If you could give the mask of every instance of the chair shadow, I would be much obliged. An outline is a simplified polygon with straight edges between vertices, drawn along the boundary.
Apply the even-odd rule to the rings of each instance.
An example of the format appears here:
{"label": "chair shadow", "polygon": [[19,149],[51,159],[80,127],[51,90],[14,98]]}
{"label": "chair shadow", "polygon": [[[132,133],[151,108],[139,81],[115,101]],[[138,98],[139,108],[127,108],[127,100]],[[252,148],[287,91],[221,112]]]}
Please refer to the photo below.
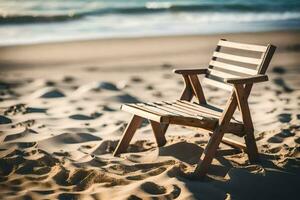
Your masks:
{"label": "chair shadow", "polygon": [[[220,165],[211,165],[207,177],[203,180],[191,180],[187,178],[180,173],[176,173],[170,172],[169,176],[174,176],[181,181],[184,182],[189,191],[193,194],[196,199],[226,199],[229,195],[231,199],[296,199],[300,197],[298,191],[300,176],[300,170],[293,170],[281,168],[276,165],[271,161],[277,159],[273,156],[264,154],[260,154],[261,162],[259,165],[255,165],[241,166],[241,168],[233,167],[229,160],[227,160],[224,156],[237,154],[240,151],[233,149],[227,149],[225,150],[218,150],[216,158]],[[180,142],[159,149],[159,156],[171,156],[185,163],[192,165],[196,165],[199,161],[204,149],[195,144],[186,142]],[[252,172],[251,167],[256,167],[262,170],[261,172]]]}
{"label": "chair shadow", "polygon": [[[185,142],[187,141],[183,141],[178,143],[172,144],[168,146],[159,148],[159,156],[171,156],[179,160],[184,163],[191,165],[197,165],[204,150],[203,148],[193,143]],[[210,166],[209,173],[215,176],[220,176],[224,177],[227,173],[229,169],[233,167],[232,164],[223,156],[229,155],[233,153],[237,153],[238,151],[234,149],[228,149],[224,150],[218,150],[217,154],[216,159],[221,165],[217,165],[213,164]]]}

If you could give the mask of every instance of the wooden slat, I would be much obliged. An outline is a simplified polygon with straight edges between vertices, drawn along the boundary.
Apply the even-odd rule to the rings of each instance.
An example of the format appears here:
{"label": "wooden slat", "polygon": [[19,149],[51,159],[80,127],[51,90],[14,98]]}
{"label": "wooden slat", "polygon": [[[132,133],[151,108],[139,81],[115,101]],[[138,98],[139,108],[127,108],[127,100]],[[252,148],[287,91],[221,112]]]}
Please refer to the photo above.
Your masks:
{"label": "wooden slat", "polygon": [[251,64],[256,65],[260,64],[262,60],[260,59],[250,57],[240,56],[230,54],[219,52],[214,52],[213,55],[215,57],[224,59],[228,60],[235,61],[243,63]]}
{"label": "wooden slat", "polygon": [[265,74],[268,67],[270,63],[274,53],[276,49],[276,47],[270,44],[269,44],[267,48],[267,50],[262,56],[262,62],[261,66],[258,66],[258,70],[259,74]]}
{"label": "wooden slat", "polygon": [[179,106],[181,105],[176,104],[176,102],[168,102],[164,101],[164,103],[168,104],[178,109],[180,109],[186,112],[188,112],[196,116],[197,116],[201,113],[200,112],[187,107]]}
{"label": "wooden slat", "polygon": [[158,102],[160,103],[154,103],[154,104],[163,109],[168,110],[171,112],[173,112],[185,117],[195,117],[195,115],[193,115],[186,111],[181,110],[177,108],[172,107],[172,106],[162,102]]}
{"label": "wooden slat", "polygon": [[208,84],[212,86],[217,87],[221,89],[226,89],[224,90],[232,91],[233,87],[232,86],[219,81],[214,80],[210,78],[203,78],[202,82],[206,84]]}
{"label": "wooden slat", "polygon": [[170,113],[170,116],[186,116],[188,115],[178,112],[176,112],[176,111],[169,108],[167,108],[161,105],[158,104],[161,102],[155,102],[157,103],[153,102],[155,103],[147,103],[147,105],[150,105],[157,108],[158,109],[162,110],[162,111]]}
{"label": "wooden slat", "polygon": [[135,104],[137,105],[144,108],[145,109],[149,110],[153,112],[154,111],[156,113],[158,113],[163,116],[177,115],[176,113],[170,112],[162,109],[158,107],[152,103],[137,103],[139,104]]}
{"label": "wooden slat", "polygon": [[262,75],[261,74],[257,75],[248,77],[236,78],[228,78],[224,79],[224,82],[234,84],[251,84],[255,83],[260,82],[268,81],[268,76],[266,75]]}
{"label": "wooden slat", "polygon": [[239,66],[225,63],[218,61],[211,60],[209,64],[211,66],[227,70],[238,72],[244,74],[251,75],[255,75],[259,72],[255,69],[251,69],[244,67]]}
{"label": "wooden slat", "polygon": [[207,77],[211,77],[209,76],[211,75],[222,78],[222,79],[229,78],[241,78],[244,76],[240,76],[225,72],[217,70],[216,68],[212,68],[214,69],[209,69],[209,75],[208,73]]}
{"label": "wooden slat", "polygon": [[168,118],[166,116],[162,116],[158,113],[156,113],[153,111],[148,110],[144,108],[136,106],[132,104],[123,104],[121,108],[123,110],[134,114],[139,116],[144,117],[151,120],[164,123],[168,123]]}
{"label": "wooden slat", "polygon": [[256,45],[241,43],[235,42],[231,42],[223,40],[221,40],[218,42],[218,46],[226,47],[231,48],[239,49],[244,50],[260,52],[264,52],[268,49],[267,48],[266,46]]}
{"label": "wooden slat", "polygon": [[209,130],[213,130],[216,127],[218,120],[214,118],[204,117],[201,119],[185,117],[170,117],[170,124],[173,124],[186,126],[190,126],[202,128]]}
{"label": "wooden slat", "polygon": [[218,111],[208,108],[204,107],[204,106],[193,103],[186,101],[179,100],[178,99],[177,104],[192,108],[199,112],[201,112],[213,115],[217,117],[221,117],[220,116],[222,113]]}
{"label": "wooden slat", "polygon": [[202,112],[198,110],[190,108],[186,106],[181,106],[183,105],[178,104],[178,102],[164,102],[168,104],[169,104],[170,108],[181,110],[188,113],[192,116],[196,118],[202,119],[202,117],[216,118],[217,117],[213,115],[208,113]]}
{"label": "wooden slat", "polygon": [[247,151],[246,145],[237,141],[224,136],[222,139],[222,143],[226,144],[227,145],[232,146],[232,147],[240,149],[244,151]]}

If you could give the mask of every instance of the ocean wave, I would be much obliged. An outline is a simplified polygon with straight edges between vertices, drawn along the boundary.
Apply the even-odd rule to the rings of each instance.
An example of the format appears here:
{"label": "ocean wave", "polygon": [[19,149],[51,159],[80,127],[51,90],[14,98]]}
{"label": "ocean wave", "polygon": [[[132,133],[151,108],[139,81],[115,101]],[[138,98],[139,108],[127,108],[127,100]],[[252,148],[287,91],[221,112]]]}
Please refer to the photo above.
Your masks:
{"label": "ocean wave", "polygon": [[26,15],[14,15],[0,16],[0,24],[19,24],[34,23],[38,23],[57,22],[62,22],[79,19],[83,17],[85,15],[68,15],[70,14],[64,15],[28,15],[24,14]]}
{"label": "ocean wave", "polygon": [[113,7],[99,8],[92,10],[72,12],[71,13],[66,11],[66,14],[22,14],[23,13],[5,15],[7,14],[0,14],[0,24],[15,24],[38,23],[62,22],[81,19],[88,16],[101,16],[110,14],[133,15],[147,14],[168,13],[210,13],[218,12],[223,14],[234,13],[266,13],[270,12],[282,14],[282,13],[291,12],[300,13],[300,4],[290,4],[286,5],[276,4],[271,4],[267,6],[258,4],[246,4],[236,3],[222,4],[218,3],[206,4],[174,4],[166,2],[151,2],[141,6]]}

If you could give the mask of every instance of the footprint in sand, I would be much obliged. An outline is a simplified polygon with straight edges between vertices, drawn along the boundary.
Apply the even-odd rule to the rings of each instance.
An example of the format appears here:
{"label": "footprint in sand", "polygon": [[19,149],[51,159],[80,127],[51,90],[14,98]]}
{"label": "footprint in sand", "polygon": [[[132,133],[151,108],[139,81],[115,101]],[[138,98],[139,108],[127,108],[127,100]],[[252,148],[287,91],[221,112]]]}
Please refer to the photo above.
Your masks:
{"label": "footprint in sand", "polygon": [[74,82],[75,78],[71,76],[65,76],[62,81],[66,83],[69,83]]}
{"label": "footprint in sand", "polygon": [[288,129],[284,129],[278,134],[276,135],[279,136],[283,138],[285,138],[295,136],[295,132]]}
{"label": "footprint in sand", "polygon": [[146,90],[153,90],[154,89],[153,85],[148,85],[144,88],[146,88]]}
{"label": "footprint in sand", "polygon": [[130,81],[135,83],[139,83],[143,82],[143,79],[141,77],[137,76],[132,76],[130,79]]}
{"label": "footprint in sand", "polygon": [[80,86],[74,93],[75,94],[80,94],[92,91],[95,92],[95,91],[98,92],[104,89],[105,90],[115,91],[119,91],[119,90],[115,84],[108,82],[93,82],[88,84]]}
{"label": "footprint in sand", "polygon": [[126,103],[141,103],[139,102],[141,101],[136,98],[128,94],[120,94],[122,95],[111,96],[105,99],[107,102],[111,102]]}
{"label": "footprint in sand", "polygon": [[114,91],[118,91],[119,90],[116,86],[115,84],[108,82],[101,82],[99,83],[97,88],[102,89],[110,90]]}
{"label": "footprint in sand", "polygon": [[275,73],[280,74],[282,74],[286,73],[286,69],[280,66],[275,66],[272,71]]}
{"label": "footprint in sand", "polygon": [[167,187],[161,186],[153,182],[145,182],[140,186],[143,191],[147,193],[156,197],[162,197],[165,199],[173,199],[177,198],[180,194],[181,193],[181,189],[176,185],[172,185],[171,187]]}
{"label": "footprint in sand", "polygon": [[52,90],[43,94],[42,96],[41,94],[41,98],[56,98],[65,97],[65,95],[60,91],[56,89],[55,89],[53,90]]}
{"label": "footprint in sand", "polygon": [[90,116],[81,114],[76,114],[69,116],[70,119],[79,120],[92,120],[97,118],[103,115],[101,114],[103,113],[94,112],[96,113],[92,113]]}
{"label": "footprint in sand", "polygon": [[294,90],[290,88],[282,78],[275,78],[273,81],[275,84],[283,88],[284,91],[288,93],[295,91]]}
{"label": "footprint in sand", "polygon": [[19,133],[7,135],[4,140],[5,142],[18,139],[26,137],[30,137],[29,135],[35,134],[34,135],[38,134],[39,133],[31,129],[28,128],[23,131]]}
{"label": "footprint in sand", "polygon": [[270,137],[267,141],[270,143],[282,143],[284,139],[281,137],[277,135]]}
{"label": "footprint in sand", "polygon": [[279,121],[283,123],[287,123],[291,121],[292,117],[291,119],[291,114],[287,113],[283,113],[278,115]]}
{"label": "footprint in sand", "polygon": [[71,144],[76,143],[80,143],[94,141],[101,141],[102,139],[102,138],[92,135],[88,133],[71,133],[73,134],[67,133],[66,133],[59,135],[56,139],[60,141],[63,141],[63,143]]}
{"label": "footprint in sand", "polygon": [[58,89],[53,87],[47,87],[40,89],[34,92],[31,96],[34,98],[58,98],[65,97],[65,94]]}
{"label": "footprint in sand", "polygon": [[0,124],[7,124],[12,123],[12,120],[11,119],[4,116],[0,115]]}
{"label": "footprint in sand", "polygon": [[140,186],[143,191],[148,193],[151,194],[155,195],[160,194],[164,194],[166,192],[166,188],[162,186],[160,186],[153,182],[146,182],[144,183]]}

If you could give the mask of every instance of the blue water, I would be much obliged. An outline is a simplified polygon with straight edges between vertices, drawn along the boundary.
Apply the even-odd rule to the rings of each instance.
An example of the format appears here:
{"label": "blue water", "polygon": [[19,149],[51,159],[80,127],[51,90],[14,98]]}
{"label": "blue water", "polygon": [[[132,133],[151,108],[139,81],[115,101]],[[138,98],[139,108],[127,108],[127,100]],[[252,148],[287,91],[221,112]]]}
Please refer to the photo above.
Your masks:
{"label": "blue water", "polygon": [[250,1],[236,0],[229,0],[225,1],[217,0],[168,0],[164,1],[134,0],[112,0],[108,1],[100,0],[51,0],[47,1],[43,0],[0,0],[0,45],[22,44],[55,41],[101,38],[145,36],[191,34],[227,33],[236,32],[248,32],[300,29],[300,0],[254,0]]}

